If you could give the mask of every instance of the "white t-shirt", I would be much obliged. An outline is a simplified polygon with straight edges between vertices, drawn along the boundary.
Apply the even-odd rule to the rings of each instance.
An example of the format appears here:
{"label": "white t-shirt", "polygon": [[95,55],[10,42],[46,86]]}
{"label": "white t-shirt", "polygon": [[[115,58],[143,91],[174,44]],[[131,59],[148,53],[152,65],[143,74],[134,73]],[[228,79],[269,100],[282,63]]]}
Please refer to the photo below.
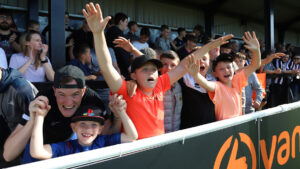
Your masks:
{"label": "white t-shirt", "polygon": [[140,50],[144,48],[148,48],[149,46],[147,42],[145,43],[140,43],[139,41],[135,41],[131,44],[133,44],[133,46],[139,50]]}
{"label": "white t-shirt", "polygon": [[7,69],[8,66],[7,61],[6,55],[3,49],[1,47],[0,49],[0,68]]}
{"label": "white t-shirt", "polygon": [[[34,61],[28,68],[24,74],[24,78],[31,82],[45,82],[46,80],[46,72],[44,67],[42,66],[40,66],[36,69],[35,70]],[[29,59],[29,57],[27,56],[24,57],[23,53],[16,53],[11,56],[9,67],[16,69],[18,69],[24,65]],[[49,59],[47,58],[50,65],[52,68],[52,66]]]}

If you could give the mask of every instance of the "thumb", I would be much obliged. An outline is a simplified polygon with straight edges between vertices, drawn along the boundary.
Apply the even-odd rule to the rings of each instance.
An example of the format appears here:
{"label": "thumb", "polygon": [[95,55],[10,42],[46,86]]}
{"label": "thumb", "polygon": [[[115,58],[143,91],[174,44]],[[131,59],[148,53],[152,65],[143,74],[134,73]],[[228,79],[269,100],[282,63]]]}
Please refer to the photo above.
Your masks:
{"label": "thumb", "polygon": [[107,16],[104,20],[103,23],[104,21],[104,25],[105,27],[111,18],[111,16]]}

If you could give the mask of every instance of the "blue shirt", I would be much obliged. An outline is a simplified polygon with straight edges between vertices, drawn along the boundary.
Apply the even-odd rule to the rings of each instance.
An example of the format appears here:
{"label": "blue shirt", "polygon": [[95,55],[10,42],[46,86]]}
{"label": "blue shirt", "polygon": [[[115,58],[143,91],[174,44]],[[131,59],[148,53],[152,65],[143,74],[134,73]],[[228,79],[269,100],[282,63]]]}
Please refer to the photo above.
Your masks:
{"label": "blue shirt", "polygon": [[[52,149],[52,158],[58,157],[66,155],[73,154],[90,150],[92,150],[108,146],[119,144],[121,143],[121,133],[117,133],[119,134],[107,135],[100,135],[93,141],[92,145],[85,147],[81,146],[78,142],[78,140],[71,140],[64,142],[54,143],[50,144]],[[30,152],[30,143],[28,143],[25,148],[23,159],[23,164],[38,161],[38,160],[31,157]]]}
{"label": "blue shirt", "polygon": [[80,60],[76,59],[72,59],[68,64],[68,65],[72,65],[80,68],[83,72],[85,76],[91,75],[93,73],[92,69],[89,68],[88,65],[84,65]]}

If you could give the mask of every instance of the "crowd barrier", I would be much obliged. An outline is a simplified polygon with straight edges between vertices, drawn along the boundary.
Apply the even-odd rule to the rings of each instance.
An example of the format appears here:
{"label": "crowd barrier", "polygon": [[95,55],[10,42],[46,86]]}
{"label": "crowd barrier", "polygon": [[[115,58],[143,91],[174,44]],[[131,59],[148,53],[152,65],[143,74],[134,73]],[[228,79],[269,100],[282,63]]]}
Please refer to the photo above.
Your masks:
{"label": "crowd barrier", "polygon": [[221,168],[246,169],[255,169],[296,168],[300,168],[300,102],[284,105],[258,112],[226,120],[216,122],[159,136],[141,140],[135,142],[117,145],[96,150],[71,155],[19,166],[13,168],[83,168],[94,169],[98,168],[105,169],[163,169],[168,168],[177,169],[181,169],[185,168],[190,169],[217,169]]}

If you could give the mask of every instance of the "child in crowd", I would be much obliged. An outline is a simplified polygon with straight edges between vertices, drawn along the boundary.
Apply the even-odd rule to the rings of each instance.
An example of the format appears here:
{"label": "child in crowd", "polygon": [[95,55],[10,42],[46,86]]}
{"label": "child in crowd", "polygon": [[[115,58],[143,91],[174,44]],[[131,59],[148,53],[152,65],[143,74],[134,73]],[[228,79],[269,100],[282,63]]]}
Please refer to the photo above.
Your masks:
{"label": "child in crowd", "polygon": [[75,58],[71,60],[68,64],[69,65],[71,65],[79,67],[83,72],[85,76],[85,80],[96,80],[97,78],[97,77],[94,73],[91,66],[91,50],[89,45],[84,43],[80,43],[76,48],[73,48],[73,54],[75,57]]}
{"label": "child in crowd", "polygon": [[[105,78],[106,82],[110,88],[112,93],[122,94],[128,105],[127,112],[137,129],[139,137],[139,139],[151,137],[165,133],[164,128],[163,94],[170,89],[172,84],[179,80],[186,72],[184,68],[186,60],[184,60],[175,68],[169,72],[161,76],[158,76],[158,69],[162,67],[162,63],[158,60],[145,56],[139,56],[134,61],[131,68],[131,78],[137,81],[138,87],[134,96],[130,98],[127,92],[127,87],[125,82],[113,67],[109,55],[104,35],[104,28],[111,17],[102,18],[102,14],[99,4],[95,7],[93,3],[85,5],[87,10],[82,10],[85,16],[90,28],[93,33],[98,61],[102,69],[104,78]],[[216,40],[204,46],[195,52],[195,56],[198,57],[202,56],[210,50],[227,42],[227,40],[233,37],[231,34]]]}
{"label": "child in crowd", "polygon": [[234,75],[234,71],[232,63],[233,61],[231,55],[224,53],[220,55],[217,59],[213,61],[213,72],[215,76],[219,81],[217,82],[210,82],[205,79],[199,72],[200,66],[200,61],[193,56],[189,56],[186,68],[200,86],[201,86],[207,90],[211,99],[215,105],[215,112],[217,120],[221,120],[230,118],[242,115],[241,94],[241,89],[247,85],[247,79],[260,65],[261,60],[259,43],[254,32],[252,36],[248,31],[243,38],[244,42],[246,43],[245,47],[253,52],[253,58],[251,64],[238,73]]}
{"label": "child in crowd", "polygon": [[[171,89],[165,92],[163,99],[164,109],[164,123],[165,131],[166,133],[175,131],[179,130],[180,126],[181,113],[182,105],[182,94],[181,87],[178,82],[175,82],[171,87]],[[160,70],[161,74],[165,74],[167,73],[176,67],[180,62],[180,60],[177,54],[173,51],[165,51],[160,57],[160,61],[161,61],[163,65],[161,69]]]}
{"label": "child in crowd", "polygon": [[[216,121],[215,114],[215,108],[213,103],[210,99],[206,89],[200,86],[190,74],[185,74],[183,78],[179,81],[182,88],[183,104],[181,116],[181,124],[180,128],[183,129],[205,124],[210,123]],[[212,74],[208,73],[210,66],[210,57],[211,55],[207,53],[200,60],[200,64],[199,73],[209,81],[216,81]],[[190,52],[193,53],[198,47],[197,47]]]}
{"label": "child in crowd", "polygon": [[[126,102],[122,98],[122,96],[117,96],[116,94],[111,97],[110,103],[110,107],[113,112],[121,119],[124,129],[124,133],[115,134],[111,135],[101,135],[104,125],[104,119],[105,111],[101,107],[90,105],[84,105],[77,110],[77,115],[72,118],[71,126],[72,130],[76,133],[78,139],[69,141],[49,144],[44,144],[43,137],[43,126],[44,118],[47,114],[51,107],[47,104],[45,108],[37,112],[35,107],[29,107],[30,115],[35,119],[34,124],[33,130],[30,143],[30,155],[35,158],[40,160],[52,158],[66,155],[100,148],[121,143],[122,142],[129,142],[133,141],[137,139],[137,132],[132,122],[126,113]],[[24,162],[27,163],[26,156],[29,156],[28,152],[25,151],[24,158]]]}
{"label": "child in crowd", "polygon": [[[251,113],[255,111],[255,109],[258,109],[262,101],[263,94],[263,90],[261,86],[255,73],[253,72],[249,77],[247,81],[248,81],[248,85],[245,88],[245,111],[246,114]],[[244,67],[246,60],[246,56],[243,54],[239,52],[235,54],[234,55],[234,62],[237,64],[238,68],[237,72],[241,71]],[[255,100],[252,100],[253,90],[255,91],[256,96]]]}

